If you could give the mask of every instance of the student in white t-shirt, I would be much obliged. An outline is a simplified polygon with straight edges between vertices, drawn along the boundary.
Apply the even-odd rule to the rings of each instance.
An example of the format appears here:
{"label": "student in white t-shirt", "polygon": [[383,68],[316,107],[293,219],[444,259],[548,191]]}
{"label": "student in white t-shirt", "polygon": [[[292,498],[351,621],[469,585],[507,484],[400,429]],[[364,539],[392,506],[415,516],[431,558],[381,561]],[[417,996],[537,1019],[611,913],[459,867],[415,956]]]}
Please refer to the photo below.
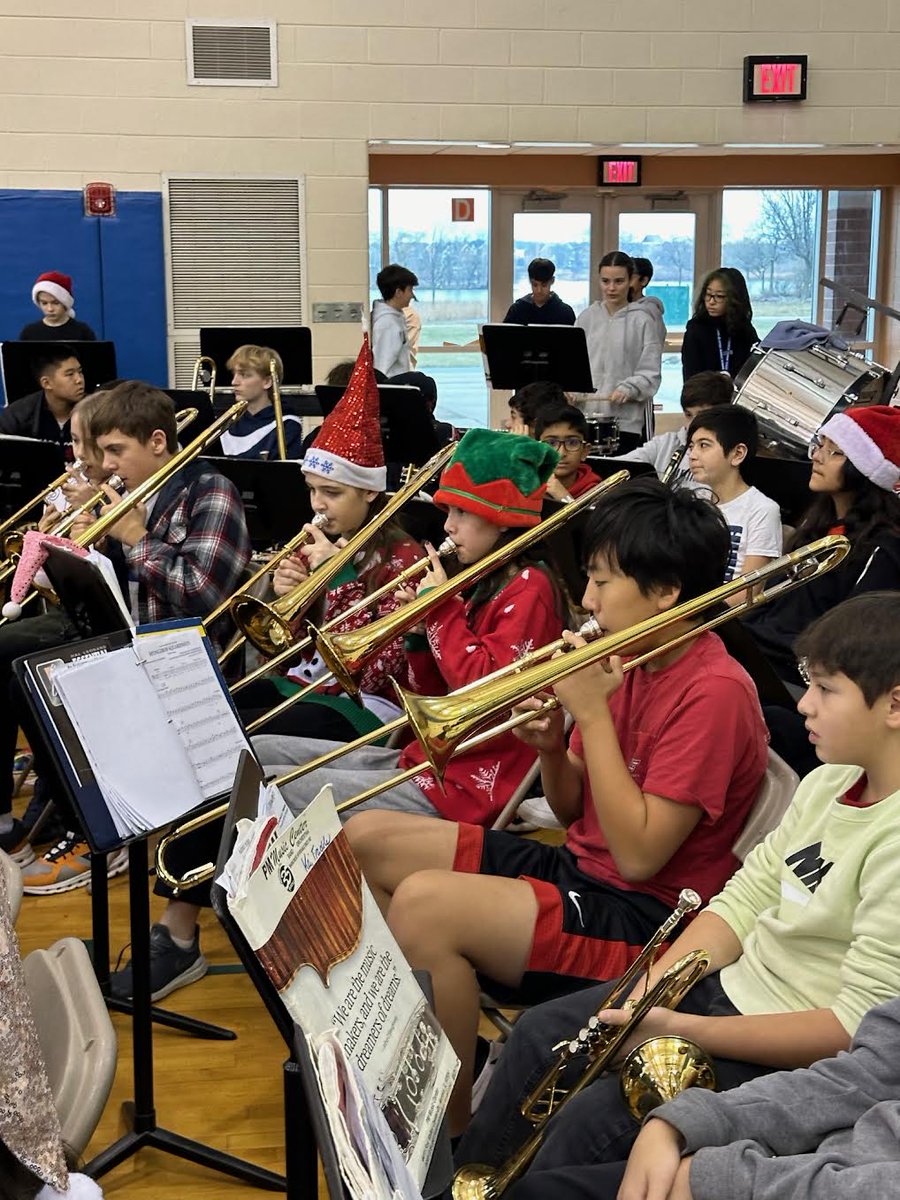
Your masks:
{"label": "student in white t-shirt", "polygon": [[683,426],[678,429],[655,435],[641,446],[627,453],[615,456],[618,461],[646,462],[652,465],[659,477],[679,486],[694,487],[687,455],[687,429],[693,419],[701,412],[722,405],[730,405],[734,397],[733,383],[729,376],[717,371],[704,371],[693,376],[683,384],[680,401],[685,417]]}
{"label": "student in white t-shirt", "polygon": [[[760,567],[782,554],[782,524],[778,504],[746,482],[743,472],[755,456],[758,442],[758,429],[755,416],[748,410],[731,405],[702,412],[692,420],[687,432],[688,455],[691,472],[695,483],[709,489],[711,500],[719,506],[731,533],[732,548],[725,581]],[[739,595],[731,598],[732,605],[738,603],[743,597]]]}

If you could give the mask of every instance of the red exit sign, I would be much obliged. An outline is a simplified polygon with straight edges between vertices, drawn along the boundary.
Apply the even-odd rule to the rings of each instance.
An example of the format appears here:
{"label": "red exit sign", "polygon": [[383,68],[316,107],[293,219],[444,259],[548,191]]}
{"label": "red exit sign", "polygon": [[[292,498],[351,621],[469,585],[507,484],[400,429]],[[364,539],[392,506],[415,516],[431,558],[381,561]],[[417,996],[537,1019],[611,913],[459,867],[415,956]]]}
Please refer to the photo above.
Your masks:
{"label": "red exit sign", "polygon": [[807,98],[807,72],[808,56],[747,56],[744,60],[744,102],[768,102],[801,101]]}
{"label": "red exit sign", "polygon": [[599,158],[598,177],[598,183],[603,186],[639,186],[641,182],[641,157],[632,158]]}

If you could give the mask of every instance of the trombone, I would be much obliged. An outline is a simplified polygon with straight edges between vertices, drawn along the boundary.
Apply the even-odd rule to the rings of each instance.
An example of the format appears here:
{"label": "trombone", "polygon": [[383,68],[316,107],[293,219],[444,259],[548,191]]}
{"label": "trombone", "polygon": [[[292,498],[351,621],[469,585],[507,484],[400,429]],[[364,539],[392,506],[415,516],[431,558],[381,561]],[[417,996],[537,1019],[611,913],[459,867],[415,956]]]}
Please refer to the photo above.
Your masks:
{"label": "trombone", "polygon": [[404,486],[398,489],[381,510],[349,540],[343,548],[325,562],[303,582],[289,592],[270,603],[239,592],[228,604],[238,628],[264,656],[271,657],[294,643],[292,626],[327,589],[330,582],[363,548],[374,532],[386,523],[420,488],[432,475],[443,467],[456,449],[454,443],[440,449]]}
{"label": "trombone", "polygon": [[[428,568],[431,560],[428,556],[423,556],[398,574],[333,618],[322,629],[328,631],[359,612],[376,604],[384,595],[401,587]],[[246,732],[252,735],[272,719],[280,715],[318,689],[332,681],[333,677],[330,672],[325,672],[257,718],[246,727]],[[307,636],[240,680],[231,690],[233,694],[263,674],[268,673],[283,661],[313,646],[315,639],[311,636]],[[446,538],[435,551],[439,557],[445,557],[455,552],[456,546],[452,539]]]}
{"label": "trombone", "polygon": [[54,479],[24,505],[0,524],[0,539],[3,539],[3,562],[19,551],[15,548],[7,551],[7,536],[13,536],[20,537],[20,531],[15,528],[18,522],[27,516],[30,511],[46,501],[52,492],[63,486],[73,473],[83,470],[84,464],[81,459],[76,459],[66,470]]}
{"label": "trombone", "polygon": [[269,363],[269,369],[272,382],[272,399],[276,428],[276,436],[279,459],[283,461],[287,460],[287,450],[280,382],[278,378],[275,358],[270,358]]}
{"label": "trombone", "polygon": [[215,390],[217,371],[216,363],[211,357],[202,355],[195,360],[192,377],[191,390],[196,391],[201,390],[201,374],[205,367],[209,373],[208,393],[211,404],[215,399]]}
{"label": "trombone", "polygon": [[[92,510],[107,499],[106,492],[100,486],[88,499],[62,513],[59,520],[50,531],[55,536],[63,537],[67,535],[79,517]],[[0,564],[0,583],[6,580],[16,569],[18,556],[24,536],[24,530],[15,530],[8,534],[4,542],[4,550],[13,537],[18,538],[18,545],[10,545],[9,557]],[[198,410],[194,408],[185,408],[176,413],[176,435],[189,426],[198,416]],[[116,475],[112,475],[105,481],[106,485],[118,491],[122,488],[122,480]],[[52,491],[54,485],[59,486],[69,477],[67,472],[57,480],[42,494],[44,499]],[[23,605],[41,593],[36,589],[23,600]],[[75,467],[84,467],[80,460],[76,460]],[[38,501],[37,496],[29,509]],[[11,561],[15,555],[16,561]]]}
{"label": "trombone", "polygon": [[[589,664],[619,654],[674,625],[694,620],[707,609],[714,610],[708,619],[636,655],[623,665],[627,672],[764,603],[777,598],[836,567],[850,550],[849,540],[843,536],[829,535],[665,612],[615,634],[597,638],[597,625],[589,621],[577,632],[589,639],[585,646],[573,648],[561,638],[448,695],[424,698],[394,685],[405,711],[401,716],[276,778],[273,783],[280,788],[312,771],[321,769],[352,750],[364,747],[410,724],[426,759],[336,806],[341,814],[430,768],[442,780],[449,759],[558,707],[559,702],[553,695],[545,699],[540,710],[521,711],[485,729],[488,722]],[[156,863],[159,876],[177,891],[209,879],[215,870],[211,863],[191,870],[179,880],[165,866],[165,851],[174,841],[224,815],[228,807],[225,803],[173,829],[158,844]],[[722,606],[727,597],[745,591],[746,598],[734,607]],[[767,587],[771,579],[786,572],[788,578]]]}
{"label": "trombone", "polygon": [[[106,535],[108,531],[126,513],[160,490],[186,463],[197,456],[226,429],[242,415],[246,408],[246,401],[240,401],[232,406],[187,446],[179,450],[149,478],[128,493],[120,502],[98,517],[84,530],[71,540],[75,545],[84,548],[92,545]],[[107,497],[101,488],[94,496],[81,507],[81,511],[100,503]],[[22,607],[39,593],[33,590],[23,600]],[[66,528],[70,528],[78,513],[73,513]],[[0,625],[12,618],[4,617]],[[71,515],[65,514],[64,521]]]}
{"label": "trombone", "polygon": [[591,506],[603,495],[628,479],[629,471],[623,470],[613,474],[533,527],[525,529],[517,536],[440,585],[419,596],[408,604],[359,630],[334,635],[324,630],[314,630],[317,649],[331,672],[344,689],[355,696],[359,690],[357,680],[366,662],[388,644],[417,624],[424,613],[514,558],[529,546],[541,540],[584,508]]}

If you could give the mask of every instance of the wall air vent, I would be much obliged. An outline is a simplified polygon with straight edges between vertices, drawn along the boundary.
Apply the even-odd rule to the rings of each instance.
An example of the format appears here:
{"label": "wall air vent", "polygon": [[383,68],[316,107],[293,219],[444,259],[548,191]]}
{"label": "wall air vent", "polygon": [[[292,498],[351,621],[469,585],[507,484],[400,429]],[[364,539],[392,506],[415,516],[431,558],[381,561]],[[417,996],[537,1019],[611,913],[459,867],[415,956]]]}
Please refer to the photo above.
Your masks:
{"label": "wall air vent", "polygon": [[214,86],[277,86],[277,49],[276,26],[273,22],[219,21],[200,21],[188,20],[186,26],[188,84]]}

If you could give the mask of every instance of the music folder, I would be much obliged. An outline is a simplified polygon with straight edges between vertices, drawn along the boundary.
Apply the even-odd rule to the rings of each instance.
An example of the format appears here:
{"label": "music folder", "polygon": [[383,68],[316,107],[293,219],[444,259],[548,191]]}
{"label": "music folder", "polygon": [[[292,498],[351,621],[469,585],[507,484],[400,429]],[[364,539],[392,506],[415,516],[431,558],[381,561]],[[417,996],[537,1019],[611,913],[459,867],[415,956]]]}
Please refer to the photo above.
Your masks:
{"label": "music folder", "polygon": [[595,391],[592,378],[585,333],[581,327],[558,325],[520,325],[504,324],[485,324],[481,329],[481,338],[488,364],[489,382],[492,389],[516,390],[535,381],[553,381],[569,392],[590,393]]}
{"label": "music folder", "polygon": [[14,670],[36,721],[83,823],[92,850],[103,853],[172,823],[191,811],[227,797],[242,750],[251,750],[200,621],[176,621],[141,627],[134,633],[117,632],[44,650],[15,661]]}

